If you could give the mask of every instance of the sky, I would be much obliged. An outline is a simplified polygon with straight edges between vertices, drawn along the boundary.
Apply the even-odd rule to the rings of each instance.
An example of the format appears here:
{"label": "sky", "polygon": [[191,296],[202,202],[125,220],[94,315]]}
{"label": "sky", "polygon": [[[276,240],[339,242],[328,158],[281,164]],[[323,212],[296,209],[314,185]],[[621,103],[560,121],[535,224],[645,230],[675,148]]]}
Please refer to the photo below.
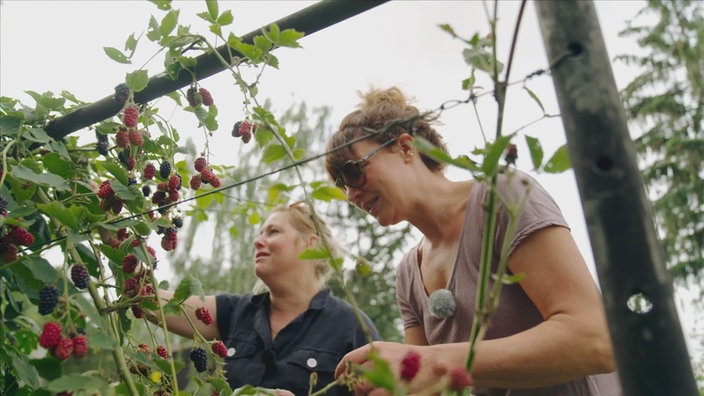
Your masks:
{"label": "sky", "polygon": [[[395,85],[414,97],[418,108],[435,109],[447,100],[467,98],[459,83],[468,76],[469,70],[462,57],[463,44],[438,28],[438,24],[450,24],[460,36],[487,35],[489,28],[483,3],[479,1],[398,1],[386,3],[302,39],[302,49],[281,49],[274,52],[280,62],[280,70],[265,69],[260,86],[259,98],[271,98],[274,114],[302,101],[311,107],[331,106],[333,122],[337,122],[358,103],[357,90]],[[0,95],[18,98],[29,105],[34,104],[25,90],[60,92],[65,89],[88,103],[111,95],[114,86],[123,81],[125,74],[145,65],[150,76],[163,71],[161,54],[150,60],[154,50],[141,50],[147,39],[140,41],[133,65],[121,65],[108,58],[102,51],[103,47],[122,48],[129,34],[145,32],[150,14],[161,20],[163,13],[148,1],[40,1],[0,0]],[[243,117],[241,95],[226,72],[200,81],[212,94],[218,106],[220,128],[209,142],[213,162],[226,163],[233,160],[231,154],[239,140],[233,141],[229,133],[232,125]],[[571,227],[574,236],[595,277],[594,263],[574,174],[570,171],[558,175],[533,174],[555,198]],[[609,56],[642,52],[631,38],[622,38],[617,35],[646,3],[642,1],[601,0],[594,2]],[[235,20],[228,30],[242,35],[314,3],[309,1],[220,1],[220,10],[231,9]],[[529,2],[520,28],[511,81],[516,81],[548,65],[533,4]],[[476,114],[471,106],[460,106],[442,113],[440,130],[452,155],[466,154],[483,143]],[[518,85],[508,91],[504,132],[508,133],[523,127],[541,117],[541,109]],[[548,118],[522,130],[526,134],[539,138],[547,156],[566,142],[560,118]],[[499,7],[499,20],[497,34],[499,59],[506,60],[518,10],[519,1],[501,1]],[[682,291],[676,298],[690,350],[703,348],[692,341],[693,336],[702,339],[701,325],[689,308],[690,294]],[[193,15],[206,10],[203,1],[175,1],[173,7],[181,10],[180,22],[207,36],[207,25]],[[552,83],[546,76],[530,80],[527,85],[540,99],[548,115],[559,113]],[[492,136],[496,107],[490,94],[478,100],[477,112],[488,137]],[[179,127],[180,133],[197,141],[202,134],[191,119],[174,112],[172,121]],[[612,68],[617,85],[620,89],[634,76],[635,70],[614,62]],[[519,144],[519,168],[528,172],[532,169],[521,137]],[[452,168],[447,175],[452,179],[466,179],[470,175]],[[488,80],[479,80],[486,91],[491,89]],[[165,108],[170,105],[170,98],[156,104]]]}

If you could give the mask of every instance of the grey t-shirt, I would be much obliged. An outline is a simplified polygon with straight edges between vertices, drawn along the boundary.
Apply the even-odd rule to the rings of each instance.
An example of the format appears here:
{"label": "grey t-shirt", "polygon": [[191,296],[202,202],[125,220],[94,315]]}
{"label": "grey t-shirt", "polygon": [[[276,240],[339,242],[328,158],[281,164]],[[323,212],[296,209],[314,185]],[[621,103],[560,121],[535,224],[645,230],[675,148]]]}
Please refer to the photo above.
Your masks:
{"label": "grey t-shirt", "polygon": [[[405,328],[420,326],[424,328],[426,337],[430,345],[447,343],[464,342],[469,339],[474,308],[481,253],[482,236],[486,220],[485,202],[488,192],[488,184],[476,182],[471,190],[466,207],[465,221],[454,266],[446,288],[455,296],[456,308],[454,314],[445,318],[432,316],[428,308],[428,298],[419,269],[417,246],[405,254],[397,268],[397,299]],[[492,272],[496,271],[508,223],[507,212],[503,205],[518,206],[526,202],[520,212],[514,236],[510,240],[509,254],[518,246],[520,242],[534,231],[551,226],[568,227],[557,205],[549,194],[532,178],[523,172],[511,170],[508,174],[499,175],[498,191],[502,199],[499,207],[494,239]],[[485,334],[485,339],[494,339],[509,336],[531,328],[544,321],[541,314],[519,285],[515,283],[503,286],[498,307]],[[549,388],[524,390],[488,389],[473,389],[477,395],[570,395],[620,395],[620,389],[616,373],[586,377]]]}

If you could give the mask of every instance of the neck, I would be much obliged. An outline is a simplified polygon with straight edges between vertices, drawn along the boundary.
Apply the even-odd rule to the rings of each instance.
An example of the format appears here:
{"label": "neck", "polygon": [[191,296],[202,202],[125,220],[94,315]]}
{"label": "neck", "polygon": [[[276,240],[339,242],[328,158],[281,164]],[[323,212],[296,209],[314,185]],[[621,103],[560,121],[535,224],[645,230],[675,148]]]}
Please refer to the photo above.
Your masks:
{"label": "neck", "polygon": [[409,218],[409,222],[415,226],[423,235],[426,240],[433,245],[452,243],[458,239],[463,227],[465,210],[468,196],[473,184],[472,181],[453,182],[444,178],[439,182],[430,186],[420,203],[413,211],[416,215]]}
{"label": "neck", "polygon": [[272,312],[286,312],[297,313],[305,311],[308,307],[312,299],[319,291],[318,289],[311,287],[306,288],[297,288],[294,290],[287,290],[281,291],[272,289],[270,293],[271,308]]}

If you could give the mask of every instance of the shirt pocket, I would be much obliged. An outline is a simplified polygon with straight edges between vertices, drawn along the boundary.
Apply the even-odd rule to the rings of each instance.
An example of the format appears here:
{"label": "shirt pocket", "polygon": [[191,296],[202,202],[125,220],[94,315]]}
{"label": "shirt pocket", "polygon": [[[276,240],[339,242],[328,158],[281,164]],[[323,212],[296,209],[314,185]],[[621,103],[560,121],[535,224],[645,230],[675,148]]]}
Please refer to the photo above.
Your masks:
{"label": "shirt pocket", "polygon": [[231,387],[235,388],[248,384],[257,386],[262,382],[265,372],[265,366],[261,363],[261,359],[257,355],[257,345],[251,342],[239,340],[232,340],[228,346],[228,355],[225,359],[226,375]]}
{"label": "shirt pocket", "polygon": [[338,363],[341,358],[340,354],[331,351],[308,348],[295,350],[287,357],[286,362],[289,364],[305,370],[309,372],[316,372],[320,373],[333,374]]}

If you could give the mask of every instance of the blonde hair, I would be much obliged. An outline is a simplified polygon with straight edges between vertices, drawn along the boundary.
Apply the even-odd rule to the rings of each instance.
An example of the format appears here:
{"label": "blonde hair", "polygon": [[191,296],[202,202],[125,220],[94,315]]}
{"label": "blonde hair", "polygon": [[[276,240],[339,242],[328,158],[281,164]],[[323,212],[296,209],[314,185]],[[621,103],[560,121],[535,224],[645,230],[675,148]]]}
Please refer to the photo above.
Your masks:
{"label": "blonde hair", "polygon": [[[303,240],[312,235],[318,236],[317,243],[321,244],[325,241],[330,254],[334,260],[342,257],[346,253],[339,240],[333,236],[332,232],[324,220],[317,216],[315,220],[309,207],[303,200],[289,205],[281,205],[277,206],[271,210],[270,215],[276,213],[287,213],[289,222],[294,229],[299,233],[299,238]],[[315,269],[316,285],[319,290],[323,290],[332,274],[332,270],[326,257],[322,259],[310,260],[314,265]],[[259,279],[254,288],[254,292],[260,292],[266,290],[266,285]]]}
{"label": "blonde hair", "polygon": [[[383,90],[374,88],[363,94],[359,93],[362,100],[355,110],[343,118],[338,129],[328,140],[326,151],[330,153],[325,156],[325,167],[331,179],[335,179],[344,163],[353,158],[354,154],[349,143],[354,140],[370,134],[365,128],[381,130],[390,122],[398,123],[381,133],[369,137],[382,143],[396,138],[403,133],[407,133],[424,138],[445,152],[447,149],[442,137],[432,126],[437,121],[437,117],[428,113],[423,114],[415,106],[411,105],[411,100],[398,87],[391,87]],[[438,162],[422,154],[422,160],[431,171],[441,171],[447,164]]]}

